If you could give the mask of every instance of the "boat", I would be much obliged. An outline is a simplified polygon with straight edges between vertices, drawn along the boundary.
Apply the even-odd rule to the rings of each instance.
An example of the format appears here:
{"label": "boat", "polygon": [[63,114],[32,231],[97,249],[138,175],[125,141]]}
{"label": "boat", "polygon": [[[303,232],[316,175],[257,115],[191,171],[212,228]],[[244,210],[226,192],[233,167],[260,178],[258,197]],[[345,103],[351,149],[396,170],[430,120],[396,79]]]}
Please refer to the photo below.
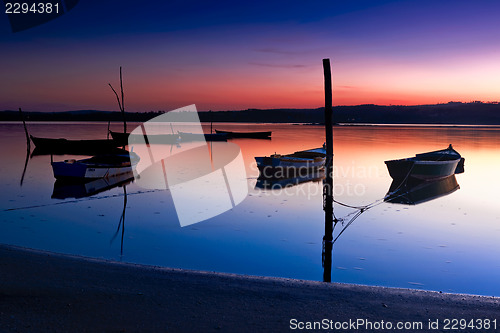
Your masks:
{"label": "boat", "polygon": [[390,175],[395,180],[404,180],[408,178],[414,178],[424,180],[434,180],[451,176],[452,174],[463,172],[464,159],[461,156],[450,144],[448,148],[441,150],[418,154],[413,157],[395,160],[391,160],[385,161]]}
{"label": "boat", "polygon": [[120,145],[127,145],[130,143],[139,143],[146,142],[146,144],[176,144],[179,140],[179,134],[152,134],[144,135],[118,132],[110,131],[109,132],[113,139]]}
{"label": "boat", "polygon": [[203,134],[182,132],[178,132],[180,137],[180,141],[182,142],[197,141],[227,141],[228,137],[228,136],[229,135],[220,133],[210,134]]}
{"label": "boat", "polygon": [[219,134],[226,134],[228,139],[239,138],[245,138],[264,139],[270,139],[272,132],[273,131],[253,132],[240,132],[224,131],[215,129],[215,132]]}
{"label": "boat", "polygon": [[31,140],[35,146],[35,149],[38,150],[38,154],[60,154],[89,155],[95,155],[101,153],[108,152],[116,148],[121,145],[114,140],[106,139],[80,140],[70,140],[62,138],[41,138],[30,135]]}
{"label": "boat", "polygon": [[325,166],[326,158],[326,150],[324,146],[323,147],[294,152],[293,154],[284,155],[276,154],[263,157],[255,157],[260,173],[260,177],[269,177],[284,178],[297,177],[306,175],[310,172],[323,168]]}
{"label": "boat", "polygon": [[415,205],[445,196],[454,192],[460,188],[455,175],[454,174],[450,176],[431,181],[427,181],[411,178],[401,185],[402,184],[394,179],[384,200],[385,202],[394,203],[408,205]]}
{"label": "boat", "polygon": [[137,154],[123,150],[120,154],[107,154],[97,155],[87,159],[77,160],[73,159],[57,162],[51,162],[54,176],[57,179],[76,180],[80,180],[84,181],[92,179],[104,178],[108,178],[133,171],[140,159]]}

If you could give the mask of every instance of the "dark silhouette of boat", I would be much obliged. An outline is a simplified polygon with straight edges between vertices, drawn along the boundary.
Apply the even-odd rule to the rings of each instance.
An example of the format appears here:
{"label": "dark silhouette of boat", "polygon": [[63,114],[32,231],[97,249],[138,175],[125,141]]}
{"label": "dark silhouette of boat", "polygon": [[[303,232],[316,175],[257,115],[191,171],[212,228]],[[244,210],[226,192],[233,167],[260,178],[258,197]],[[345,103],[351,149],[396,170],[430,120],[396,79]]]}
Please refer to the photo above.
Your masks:
{"label": "dark silhouette of boat", "polygon": [[224,131],[215,129],[215,132],[219,134],[226,134],[228,139],[239,138],[245,138],[264,139],[270,139],[272,132],[273,131],[253,132],[240,132]]}
{"label": "dark silhouette of boat", "polygon": [[383,200],[387,202],[409,205],[414,205],[436,199],[452,193],[460,188],[455,175],[453,175],[433,181],[426,181],[414,179],[410,179],[402,184],[396,180],[393,180],[387,195]]}
{"label": "dark silhouette of boat", "polygon": [[414,178],[424,180],[433,180],[448,177],[456,173],[463,172],[463,168],[464,160],[458,152],[454,150],[451,143],[448,148],[441,150],[426,153],[418,154],[414,157],[394,160],[385,161],[390,175],[395,180],[403,180],[409,178]]}
{"label": "dark silhouette of boat", "polygon": [[127,145],[130,143],[141,143],[146,142],[146,144],[175,144],[179,142],[180,138],[179,134],[151,134],[145,135],[126,133],[119,132],[109,131],[110,135],[111,135],[113,140],[117,142],[120,146],[123,145]]}
{"label": "dark silhouette of boat", "polygon": [[133,170],[140,159],[137,154],[124,150],[119,154],[107,154],[97,155],[87,159],[77,160],[72,159],[59,162],[53,162],[51,163],[55,179],[88,180],[102,178],[108,178],[133,171]]}
{"label": "dark silhouette of boat", "polygon": [[36,154],[34,155],[52,154],[61,155],[65,154],[84,155],[94,155],[112,151],[121,145],[118,142],[108,139],[80,140],[70,140],[62,138],[41,138],[30,135],[31,140],[35,146]]}
{"label": "dark silhouette of boat", "polygon": [[178,132],[180,137],[180,141],[182,142],[197,141],[227,141],[229,135],[225,134],[219,133],[212,134],[214,133],[208,134],[189,133],[183,132]]}

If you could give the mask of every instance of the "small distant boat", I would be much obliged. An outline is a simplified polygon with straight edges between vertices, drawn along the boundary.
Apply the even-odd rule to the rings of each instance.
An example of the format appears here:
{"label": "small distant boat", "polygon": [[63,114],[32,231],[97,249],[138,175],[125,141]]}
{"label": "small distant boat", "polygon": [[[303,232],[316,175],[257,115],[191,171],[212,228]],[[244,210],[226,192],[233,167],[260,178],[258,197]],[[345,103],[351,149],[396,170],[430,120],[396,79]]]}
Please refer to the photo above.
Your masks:
{"label": "small distant boat", "polygon": [[215,129],[215,132],[219,134],[226,134],[228,139],[237,138],[245,138],[264,139],[268,139],[271,137],[272,131],[254,132],[239,132],[223,131]]}
{"label": "small distant boat", "polygon": [[394,160],[385,161],[390,175],[395,180],[403,180],[409,178],[414,178],[424,180],[434,180],[451,176],[452,174],[463,172],[463,168],[464,160],[458,152],[454,150],[451,143],[448,148],[441,150],[426,153],[418,154],[414,157]]}
{"label": "small distant boat", "polygon": [[137,154],[123,150],[120,154],[107,154],[97,155],[88,159],[76,160],[72,159],[59,162],[51,162],[54,176],[56,179],[77,180],[85,180],[103,178],[108,178],[133,171],[133,170],[140,159]]}
{"label": "small distant boat", "polygon": [[62,138],[41,138],[30,135],[31,140],[40,154],[64,154],[87,155],[93,155],[106,152],[118,147],[120,144],[113,140],[104,139],[86,140],[70,140]]}
{"label": "small distant boat", "polygon": [[156,144],[176,144],[179,140],[179,134],[149,134],[145,136],[143,135],[110,131],[109,131],[114,141],[115,141],[120,145],[128,145],[129,143],[133,143],[146,142],[147,144],[151,143]]}
{"label": "small distant boat", "polygon": [[316,148],[302,151],[298,151],[292,154],[285,155],[275,154],[263,157],[255,157],[261,176],[266,177],[281,177],[286,178],[306,175],[307,173],[324,167],[326,160],[326,151],[325,147]]}
{"label": "small distant boat", "polygon": [[227,141],[228,137],[228,136],[229,135],[220,133],[210,134],[202,134],[194,133],[178,132],[180,137],[180,141],[182,142],[197,141]]}

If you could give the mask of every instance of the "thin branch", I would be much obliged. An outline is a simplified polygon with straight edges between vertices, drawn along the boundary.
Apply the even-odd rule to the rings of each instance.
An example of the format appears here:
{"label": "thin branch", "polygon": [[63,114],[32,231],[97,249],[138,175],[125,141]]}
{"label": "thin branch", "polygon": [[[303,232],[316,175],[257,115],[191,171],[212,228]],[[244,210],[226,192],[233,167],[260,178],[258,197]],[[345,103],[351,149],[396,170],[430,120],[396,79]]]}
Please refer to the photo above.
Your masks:
{"label": "thin branch", "polygon": [[110,83],[109,84],[109,85],[113,91],[117,99],[117,100],[119,106],[119,108],[122,112],[122,105],[121,105],[119,97],[117,93]]}
{"label": "thin branch", "polygon": [[121,100],[122,108],[122,112],[125,112],[124,103],[124,96],[122,80],[122,68],[120,65],[120,79],[121,95]]}

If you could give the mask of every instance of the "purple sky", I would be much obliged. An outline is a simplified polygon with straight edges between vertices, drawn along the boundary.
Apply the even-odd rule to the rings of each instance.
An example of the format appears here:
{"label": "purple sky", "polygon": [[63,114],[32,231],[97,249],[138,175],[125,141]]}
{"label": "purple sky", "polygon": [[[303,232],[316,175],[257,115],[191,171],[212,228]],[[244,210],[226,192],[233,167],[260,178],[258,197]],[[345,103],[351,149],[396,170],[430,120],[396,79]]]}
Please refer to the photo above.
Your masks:
{"label": "purple sky", "polygon": [[51,111],[82,109],[117,110],[115,98],[107,83],[119,86],[119,66],[123,66],[126,110],[131,111],[168,110],[195,103],[200,110],[217,110],[259,108],[298,108],[323,106],[322,58],[331,58],[335,105],[378,104],[422,104],[470,100],[500,101],[500,3],[495,1],[259,1],[237,4],[228,1],[210,2],[203,1],[183,2],[171,1],[155,4],[111,0],[103,4],[96,1],[82,1],[73,9],[59,18],[29,30],[12,33],[6,15],[0,15],[0,110],[22,108],[26,110]]}

